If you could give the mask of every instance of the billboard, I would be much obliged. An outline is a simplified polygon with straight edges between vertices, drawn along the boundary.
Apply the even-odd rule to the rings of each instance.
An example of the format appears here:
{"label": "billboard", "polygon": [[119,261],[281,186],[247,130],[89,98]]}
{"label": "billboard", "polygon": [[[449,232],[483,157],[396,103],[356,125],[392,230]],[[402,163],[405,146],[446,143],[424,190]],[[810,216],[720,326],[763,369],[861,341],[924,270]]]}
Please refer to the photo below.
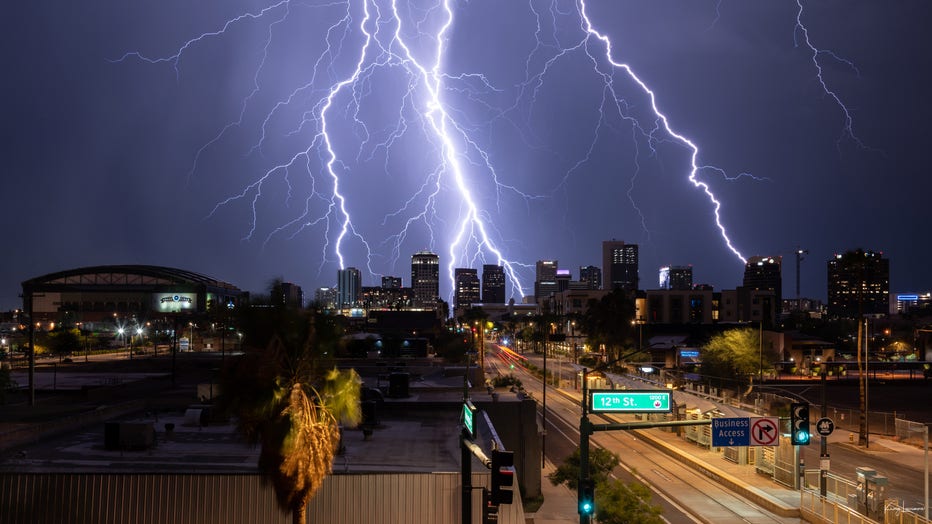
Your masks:
{"label": "billboard", "polygon": [[193,312],[197,310],[197,293],[153,293],[153,310],[164,313]]}

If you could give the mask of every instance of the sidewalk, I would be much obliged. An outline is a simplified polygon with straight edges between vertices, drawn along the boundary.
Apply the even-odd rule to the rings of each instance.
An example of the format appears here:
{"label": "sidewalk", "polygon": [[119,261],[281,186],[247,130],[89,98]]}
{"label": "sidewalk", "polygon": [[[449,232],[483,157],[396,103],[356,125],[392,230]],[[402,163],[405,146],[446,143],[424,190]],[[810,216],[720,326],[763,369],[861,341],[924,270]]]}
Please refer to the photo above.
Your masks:
{"label": "sidewalk", "polygon": [[548,460],[542,471],[541,489],[544,501],[537,512],[525,514],[527,524],[558,524],[579,523],[579,516],[576,511],[577,503],[577,497],[576,492],[571,490],[564,485],[554,486],[547,476],[555,470],[555,466]]}

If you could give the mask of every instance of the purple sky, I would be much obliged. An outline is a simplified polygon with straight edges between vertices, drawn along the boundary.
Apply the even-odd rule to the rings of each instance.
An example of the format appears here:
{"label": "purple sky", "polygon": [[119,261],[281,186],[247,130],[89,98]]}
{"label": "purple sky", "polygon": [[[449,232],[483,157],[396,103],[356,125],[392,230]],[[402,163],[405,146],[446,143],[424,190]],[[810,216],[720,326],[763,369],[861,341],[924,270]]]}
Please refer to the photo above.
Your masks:
{"label": "purple sky", "polygon": [[[577,2],[452,1],[453,21],[443,35],[443,59],[437,67],[437,33],[448,17],[437,1],[398,4],[399,27],[388,1],[367,4],[373,33],[360,75],[353,77],[365,41],[362,3],[222,0],[131,3],[103,0],[84,5],[62,2],[17,2],[7,7],[2,23],[4,180],[5,256],[0,258],[0,308],[18,307],[21,281],[55,271],[96,264],[156,264],[201,272],[256,292],[277,276],[312,289],[335,284],[339,263],[363,269],[363,285],[377,285],[380,274],[399,276],[410,286],[410,254],[428,248],[441,256],[443,294],[450,292],[451,243],[458,267],[497,262],[499,252],[530,295],[536,259],[556,259],[577,278],[579,265],[601,265],[601,240],[616,238],[641,245],[641,287],[654,288],[660,265],[694,265],[694,280],[727,289],[739,285],[744,267],[716,228],[713,202],[689,180],[691,147],[662,127],[643,88],[624,70],[607,63],[605,43],[586,33]],[[721,222],[740,255],[785,255],[784,297],[795,297],[795,247],[809,249],[802,271],[802,295],[825,299],[826,262],[834,253],[859,247],[884,252],[891,260],[891,291],[929,291],[928,176],[930,46],[924,24],[932,10],[929,2],[804,1],[802,19],[823,79],[797,20],[796,1],[590,1],[586,8],[594,29],[612,40],[612,60],[628,66],[651,90],[672,131],[698,147],[696,180],[707,184],[721,204]],[[335,249],[347,214],[354,228]],[[492,244],[477,245],[480,223]],[[330,170],[340,178],[336,199]]]}

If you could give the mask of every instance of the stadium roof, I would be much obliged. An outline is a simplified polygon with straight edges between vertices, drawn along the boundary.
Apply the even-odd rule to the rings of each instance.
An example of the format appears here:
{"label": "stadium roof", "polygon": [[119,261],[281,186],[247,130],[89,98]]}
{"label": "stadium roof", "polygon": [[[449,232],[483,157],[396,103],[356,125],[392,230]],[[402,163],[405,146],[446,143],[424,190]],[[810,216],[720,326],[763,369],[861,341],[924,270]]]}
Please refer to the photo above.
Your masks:
{"label": "stadium roof", "polygon": [[172,285],[203,285],[208,287],[225,289],[235,293],[241,292],[236,286],[199,273],[173,268],[148,265],[107,265],[78,268],[52,273],[27,280],[22,283],[24,289],[65,287],[82,288],[102,286],[141,287]]}

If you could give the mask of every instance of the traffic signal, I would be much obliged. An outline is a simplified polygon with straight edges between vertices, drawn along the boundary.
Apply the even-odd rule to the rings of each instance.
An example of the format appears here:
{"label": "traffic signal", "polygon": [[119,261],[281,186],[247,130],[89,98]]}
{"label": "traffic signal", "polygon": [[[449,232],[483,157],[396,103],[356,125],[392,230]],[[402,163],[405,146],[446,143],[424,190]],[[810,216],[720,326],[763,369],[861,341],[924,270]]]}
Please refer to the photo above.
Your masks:
{"label": "traffic signal", "polygon": [[595,510],[594,497],[594,481],[591,479],[582,479],[579,481],[578,492],[578,511],[580,515],[593,515]]}
{"label": "traffic signal", "polygon": [[491,460],[491,486],[490,503],[495,506],[502,504],[512,504],[514,492],[510,489],[502,489],[509,488],[514,485],[514,453],[510,451],[493,450]]}
{"label": "traffic signal", "polygon": [[498,507],[492,504],[491,498],[487,490],[483,489],[482,523],[487,524],[498,523]]}
{"label": "traffic signal", "polygon": [[804,402],[791,404],[791,441],[792,445],[808,445],[811,438],[809,412],[809,404]]}

